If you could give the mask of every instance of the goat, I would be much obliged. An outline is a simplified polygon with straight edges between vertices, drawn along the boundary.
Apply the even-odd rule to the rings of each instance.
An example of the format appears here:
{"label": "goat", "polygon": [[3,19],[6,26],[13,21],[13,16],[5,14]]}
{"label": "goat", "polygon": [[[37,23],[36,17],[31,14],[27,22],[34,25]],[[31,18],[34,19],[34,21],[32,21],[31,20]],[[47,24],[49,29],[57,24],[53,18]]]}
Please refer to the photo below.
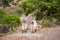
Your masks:
{"label": "goat", "polygon": [[26,20],[23,19],[22,26],[22,33],[25,32],[27,32],[27,25]]}
{"label": "goat", "polygon": [[33,33],[36,32],[37,24],[36,20],[34,19],[36,18],[34,18],[31,23],[30,29],[32,33],[33,31]]}

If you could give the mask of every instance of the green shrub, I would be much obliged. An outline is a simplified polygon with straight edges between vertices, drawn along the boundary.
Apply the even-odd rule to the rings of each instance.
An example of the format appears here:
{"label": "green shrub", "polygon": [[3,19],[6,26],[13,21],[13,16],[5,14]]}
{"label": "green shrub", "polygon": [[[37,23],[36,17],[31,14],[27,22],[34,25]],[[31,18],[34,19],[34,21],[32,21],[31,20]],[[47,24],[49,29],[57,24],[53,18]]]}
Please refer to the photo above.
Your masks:
{"label": "green shrub", "polygon": [[14,21],[14,25],[13,23],[12,27],[16,27],[20,25],[21,25],[21,20],[19,19],[19,15],[13,14],[5,14],[7,15],[3,16],[3,19],[2,24],[8,24],[12,21]]}
{"label": "green shrub", "polygon": [[23,9],[25,13],[25,15],[27,15],[33,12],[36,8],[36,7],[35,3],[31,0],[24,2],[18,6]]}
{"label": "green shrub", "polygon": [[[52,14],[57,14],[60,10],[59,2],[60,4],[59,0],[51,0],[50,2],[46,2],[49,0],[29,0],[25,2],[24,2],[18,6],[23,9],[26,15],[27,15],[33,12],[37,9],[41,12],[40,13],[36,13],[37,20],[39,20],[45,17],[49,18],[47,17],[50,16]],[[51,18],[52,18],[52,17],[51,16]]]}
{"label": "green shrub", "polygon": [[52,19],[53,18],[60,19],[60,12],[59,12],[55,14],[51,14],[51,15],[46,18],[48,19]]}
{"label": "green shrub", "polygon": [[19,17],[20,16],[16,14],[12,14],[6,13],[1,10],[0,11],[0,29],[3,25],[7,25],[12,21],[15,23],[11,26],[15,28],[16,27],[20,25],[21,25],[21,21]]}
{"label": "green shrub", "polygon": [[36,16],[36,20],[41,20],[42,18],[42,16],[39,11],[36,11],[34,15]]}

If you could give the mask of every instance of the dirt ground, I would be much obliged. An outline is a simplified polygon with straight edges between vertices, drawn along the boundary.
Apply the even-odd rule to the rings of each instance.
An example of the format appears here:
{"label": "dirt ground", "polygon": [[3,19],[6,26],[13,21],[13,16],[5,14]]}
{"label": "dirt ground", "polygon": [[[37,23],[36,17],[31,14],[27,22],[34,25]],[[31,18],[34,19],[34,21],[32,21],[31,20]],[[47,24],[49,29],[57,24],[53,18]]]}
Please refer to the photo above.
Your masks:
{"label": "dirt ground", "polygon": [[44,38],[43,40],[60,40],[60,27],[57,27],[53,28],[46,28],[42,29],[41,33],[43,33],[45,37]]}
{"label": "dirt ground", "polygon": [[60,40],[60,27],[57,27],[53,28],[44,28],[38,31],[41,31],[38,33],[39,32],[35,33],[23,33],[23,34],[19,32],[18,33],[14,33],[10,35],[5,35],[7,36],[0,37],[0,40]]}

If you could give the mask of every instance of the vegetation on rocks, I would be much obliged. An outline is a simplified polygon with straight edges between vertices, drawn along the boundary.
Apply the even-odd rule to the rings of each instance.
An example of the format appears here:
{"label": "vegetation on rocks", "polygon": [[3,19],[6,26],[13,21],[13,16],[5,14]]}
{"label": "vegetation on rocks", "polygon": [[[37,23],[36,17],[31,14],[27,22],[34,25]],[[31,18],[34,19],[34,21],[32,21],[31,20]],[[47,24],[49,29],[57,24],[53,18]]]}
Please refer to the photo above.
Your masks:
{"label": "vegetation on rocks", "polygon": [[[37,18],[35,19],[39,20],[45,18],[53,18],[53,17],[59,19],[60,19],[60,18],[58,18],[60,13],[59,14],[60,11],[59,0],[50,0],[52,1],[48,0],[29,0],[25,2],[24,2],[18,6],[23,9],[26,15],[27,15],[31,13],[37,9],[39,10],[37,11],[36,12],[36,16]],[[37,17],[37,15],[38,15],[38,16]],[[54,16],[52,16],[52,15],[53,15]]]}

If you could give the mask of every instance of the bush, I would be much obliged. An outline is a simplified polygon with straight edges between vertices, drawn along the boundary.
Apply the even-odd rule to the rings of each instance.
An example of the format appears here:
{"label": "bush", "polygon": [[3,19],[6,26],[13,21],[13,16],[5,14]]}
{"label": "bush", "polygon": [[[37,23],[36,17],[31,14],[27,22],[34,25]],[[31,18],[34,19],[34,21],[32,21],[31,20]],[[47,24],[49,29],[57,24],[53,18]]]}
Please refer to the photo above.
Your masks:
{"label": "bush", "polygon": [[[60,10],[60,6],[59,5],[60,1],[58,0],[50,0],[52,1],[44,0],[29,0],[25,2],[24,2],[18,6],[23,9],[26,15],[27,15],[33,12],[37,9],[41,12],[39,13],[40,14],[36,13],[37,20],[40,20],[40,18],[43,19],[41,18],[47,17],[47,19],[49,15],[50,16],[52,14],[57,14]],[[58,17],[58,16],[57,15],[57,17]],[[51,16],[51,18],[52,18],[52,17]]]}
{"label": "bush", "polygon": [[42,18],[42,14],[38,11],[36,11],[34,15],[36,16],[36,20],[41,20]]}
{"label": "bush", "polygon": [[23,9],[25,13],[25,15],[27,15],[33,12],[36,8],[36,7],[35,3],[31,0],[24,2],[18,6]]}
{"label": "bush", "polygon": [[12,14],[6,13],[2,11],[0,11],[0,28],[4,25],[6,24],[7,25],[12,21],[15,23],[11,26],[15,28],[16,27],[20,25],[21,25],[21,21],[19,17],[20,16],[16,14]]}
{"label": "bush", "polygon": [[15,23],[11,26],[14,27],[21,25],[21,20],[20,20],[18,15],[14,14],[5,14],[7,15],[3,16],[3,19],[2,24],[8,24],[12,21]]}
{"label": "bush", "polygon": [[54,18],[60,20],[60,12],[59,12],[55,14],[51,14],[51,15],[47,17],[47,19],[51,19]]}

